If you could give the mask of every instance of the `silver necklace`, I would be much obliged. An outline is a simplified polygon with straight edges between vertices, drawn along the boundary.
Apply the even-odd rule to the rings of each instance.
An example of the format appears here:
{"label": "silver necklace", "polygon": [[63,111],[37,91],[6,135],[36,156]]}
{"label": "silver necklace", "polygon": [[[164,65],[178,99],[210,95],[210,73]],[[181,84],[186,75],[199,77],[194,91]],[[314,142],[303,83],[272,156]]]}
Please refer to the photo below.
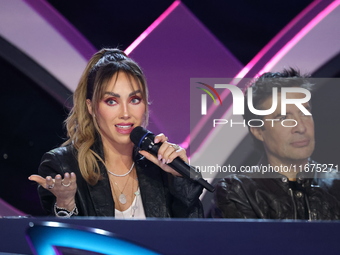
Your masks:
{"label": "silver necklace", "polygon": [[[114,183],[117,187],[120,192],[120,194],[118,198],[119,202],[122,204],[126,204],[127,200],[126,196],[123,192],[126,186],[128,181],[129,181],[129,177],[125,184],[123,188],[123,190],[120,190],[118,185],[115,181]],[[114,173],[108,170],[107,171],[114,176],[118,177],[122,177],[126,176],[131,172],[133,168],[135,163],[133,161],[133,163],[130,169],[127,173],[120,175]]]}
{"label": "silver necklace", "polygon": [[138,203],[137,205],[138,201],[138,196],[140,195],[139,186],[137,190],[134,194],[135,194],[135,204],[136,205],[132,206],[131,215],[131,217],[134,218],[136,210],[138,209]]}
{"label": "silver necklace", "polygon": [[114,183],[117,187],[120,192],[120,194],[118,198],[119,202],[122,204],[126,204],[127,200],[126,196],[123,192],[125,188],[127,183],[129,180],[129,178],[126,182],[122,191],[120,190],[118,185],[115,181]]}
{"label": "silver necklace", "polygon": [[[135,197],[134,200],[134,204],[131,205],[130,209],[131,213],[130,218],[134,218],[135,216],[136,211],[138,208],[138,196],[140,196],[140,191],[138,186],[136,193],[135,191],[134,193]],[[124,219],[129,215],[124,214],[125,211],[120,211],[121,214]]]}
{"label": "silver necklace", "polygon": [[116,174],[112,172],[107,169],[108,172],[114,176],[118,177],[122,177],[126,176],[131,172],[133,168],[135,163],[133,161],[133,163],[130,169],[127,173],[121,175],[117,174]]}

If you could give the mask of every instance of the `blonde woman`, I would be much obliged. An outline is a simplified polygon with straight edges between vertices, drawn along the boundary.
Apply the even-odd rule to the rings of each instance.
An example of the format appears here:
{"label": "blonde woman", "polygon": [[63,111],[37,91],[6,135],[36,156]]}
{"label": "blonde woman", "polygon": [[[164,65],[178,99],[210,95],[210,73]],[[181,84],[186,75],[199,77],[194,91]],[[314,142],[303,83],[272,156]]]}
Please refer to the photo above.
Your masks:
{"label": "blonde woman", "polygon": [[138,126],[146,126],[148,119],[148,90],[144,75],[139,65],[118,49],[102,49],[91,58],[81,78],[74,95],[74,105],[66,121],[68,140],[60,147],[49,152],[44,155],[38,171],[40,175],[33,175],[28,178],[39,184],[39,193],[42,205],[48,214],[60,217],[83,216],[108,216],[126,219],[130,218],[163,217],[199,218],[203,216],[202,206],[199,199],[202,189],[198,184],[182,177],[175,171],[167,165],[176,157],[188,162],[185,150],[177,145],[169,143],[164,133],[157,136],[154,141],[163,143],[158,152],[158,158],[145,151],[140,151],[132,143],[129,136],[132,130]]}

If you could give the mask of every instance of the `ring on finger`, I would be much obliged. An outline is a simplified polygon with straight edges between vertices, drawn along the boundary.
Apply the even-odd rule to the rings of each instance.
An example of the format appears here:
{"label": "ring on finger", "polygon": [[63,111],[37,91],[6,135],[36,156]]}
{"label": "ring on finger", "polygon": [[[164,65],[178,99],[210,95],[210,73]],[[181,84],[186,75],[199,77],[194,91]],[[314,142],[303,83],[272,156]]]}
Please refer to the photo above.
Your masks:
{"label": "ring on finger", "polygon": [[51,185],[47,185],[48,190],[49,189],[53,189],[54,187],[54,183]]}
{"label": "ring on finger", "polygon": [[72,182],[71,181],[67,184],[64,184],[64,178],[61,182],[61,184],[65,187],[69,187],[70,186]]}
{"label": "ring on finger", "polygon": [[175,150],[176,151],[180,149],[180,146],[176,144],[173,144],[172,146]]}

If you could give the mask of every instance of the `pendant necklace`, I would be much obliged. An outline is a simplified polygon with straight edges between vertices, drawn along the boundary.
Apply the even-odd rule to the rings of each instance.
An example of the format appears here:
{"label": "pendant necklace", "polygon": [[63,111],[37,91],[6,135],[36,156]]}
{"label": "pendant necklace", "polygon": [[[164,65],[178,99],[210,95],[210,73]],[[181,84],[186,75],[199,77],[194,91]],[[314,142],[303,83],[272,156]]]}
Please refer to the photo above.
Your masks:
{"label": "pendant necklace", "polygon": [[127,200],[125,194],[124,195],[121,191],[121,194],[119,196],[119,202],[124,205],[126,204]]}
{"label": "pendant necklace", "polygon": [[[117,183],[114,180],[114,183],[117,187],[120,193],[119,197],[118,198],[119,202],[124,205],[127,203],[127,199],[125,194],[123,192],[129,180],[129,178],[128,178],[122,190],[121,191]],[[114,173],[108,170],[107,171],[111,174],[118,177],[123,177],[127,175],[131,172],[133,168],[135,163],[133,161],[133,163],[130,169],[127,173],[120,175]]]}
{"label": "pendant necklace", "polygon": [[136,210],[138,209],[138,196],[140,195],[139,186],[136,192],[134,192],[135,198],[135,203],[132,207],[131,210],[132,208],[131,213],[131,218],[134,218]]}
{"label": "pendant necklace", "polygon": [[117,187],[120,193],[119,197],[118,198],[119,202],[124,205],[125,203],[126,205],[127,200],[125,194],[123,194],[123,192],[130,178],[128,178],[123,188],[123,190],[120,190],[120,189],[117,183],[114,181],[114,183]]}

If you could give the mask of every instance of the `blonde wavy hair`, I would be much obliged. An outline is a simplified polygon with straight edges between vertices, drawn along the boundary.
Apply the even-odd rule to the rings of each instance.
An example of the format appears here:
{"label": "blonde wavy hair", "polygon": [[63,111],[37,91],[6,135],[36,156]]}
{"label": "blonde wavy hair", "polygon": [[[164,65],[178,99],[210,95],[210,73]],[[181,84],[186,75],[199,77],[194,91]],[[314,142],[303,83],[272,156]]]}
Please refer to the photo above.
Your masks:
{"label": "blonde wavy hair", "polygon": [[101,134],[95,118],[88,111],[86,100],[90,99],[92,103],[92,109],[95,114],[98,109],[98,105],[104,94],[109,81],[116,73],[123,72],[127,74],[130,79],[135,79],[136,83],[139,84],[143,99],[146,107],[143,125],[146,126],[148,121],[148,90],[144,74],[138,64],[130,58],[122,51],[118,49],[102,49],[93,55],[89,61],[81,77],[73,96],[73,107],[70,112],[68,117],[65,122],[68,140],[62,146],[72,144],[78,152],[77,157],[80,171],[84,179],[91,185],[95,185],[101,178],[98,161],[100,161],[105,164],[103,159],[96,153],[91,148],[95,141],[96,137]]}

